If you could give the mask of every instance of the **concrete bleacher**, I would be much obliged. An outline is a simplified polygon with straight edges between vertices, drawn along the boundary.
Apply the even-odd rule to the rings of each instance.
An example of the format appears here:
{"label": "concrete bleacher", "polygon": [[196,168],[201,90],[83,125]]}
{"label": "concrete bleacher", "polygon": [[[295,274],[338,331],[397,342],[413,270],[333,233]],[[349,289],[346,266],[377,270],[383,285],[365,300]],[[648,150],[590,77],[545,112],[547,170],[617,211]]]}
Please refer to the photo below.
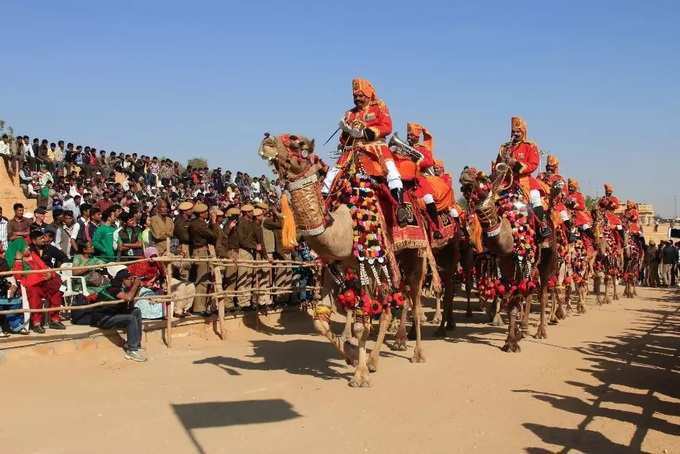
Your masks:
{"label": "concrete bleacher", "polygon": [[3,215],[9,219],[13,216],[13,204],[19,202],[24,205],[27,212],[31,212],[35,210],[37,202],[35,199],[30,199],[26,198],[20,186],[18,174],[11,179],[4,164],[5,163],[0,163],[0,205],[2,208]]}

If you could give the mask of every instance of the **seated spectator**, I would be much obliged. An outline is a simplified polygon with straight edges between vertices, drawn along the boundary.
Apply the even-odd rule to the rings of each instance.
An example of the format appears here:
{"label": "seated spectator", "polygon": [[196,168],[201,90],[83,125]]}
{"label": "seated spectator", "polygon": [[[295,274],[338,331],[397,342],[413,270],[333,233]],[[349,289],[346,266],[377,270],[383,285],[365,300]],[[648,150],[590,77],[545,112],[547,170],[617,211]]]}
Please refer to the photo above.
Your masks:
{"label": "seated spectator", "polygon": [[[97,294],[95,301],[105,301],[124,300],[119,304],[108,306],[100,306],[89,309],[74,311],[72,315],[72,323],[79,325],[88,325],[104,329],[126,329],[127,341],[124,347],[126,359],[144,363],[147,359],[141,347],[142,325],[142,318],[140,309],[132,306],[134,301],[141,286],[141,282],[130,274],[128,270],[124,269],[118,272],[108,287]],[[74,306],[88,304],[88,301],[83,298]]]}
{"label": "seated spectator", "polygon": [[[7,310],[22,309],[21,293],[14,276],[0,276],[0,310]],[[24,323],[24,314],[10,314],[0,318],[0,338],[7,337],[12,333],[25,335],[30,334]],[[5,258],[5,252],[4,248],[0,248],[0,271],[10,271]]]}
{"label": "seated spectator", "polygon": [[[87,287],[89,292],[97,293],[102,289],[109,284],[109,279],[103,267],[102,270],[92,269],[80,270],[76,269],[71,272],[75,276],[84,276]],[[73,260],[73,267],[105,265],[105,261],[94,256],[94,248],[92,243],[85,243],[80,254],[76,255]],[[79,281],[75,281],[73,286],[74,290],[80,290],[80,285]]]}
{"label": "seated spectator", "polygon": [[[41,309],[43,299],[47,301],[50,308],[60,307],[62,303],[62,296],[60,291],[61,281],[55,272],[26,274],[21,272],[31,270],[43,270],[48,268],[41,258],[37,247],[47,241],[43,231],[36,230],[30,233],[31,244],[26,246],[23,250],[16,250],[14,270],[19,272],[15,275],[20,284],[26,288],[29,305],[31,309]],[[40,334],[44,334],[46,330],[42,327],[43,313],[36,312],[31,314],[31,330]],[[52,329],[62,330],[66,327],[61,323],[59,311],[51,311],[49,316],[50,320],[48,327]]]}

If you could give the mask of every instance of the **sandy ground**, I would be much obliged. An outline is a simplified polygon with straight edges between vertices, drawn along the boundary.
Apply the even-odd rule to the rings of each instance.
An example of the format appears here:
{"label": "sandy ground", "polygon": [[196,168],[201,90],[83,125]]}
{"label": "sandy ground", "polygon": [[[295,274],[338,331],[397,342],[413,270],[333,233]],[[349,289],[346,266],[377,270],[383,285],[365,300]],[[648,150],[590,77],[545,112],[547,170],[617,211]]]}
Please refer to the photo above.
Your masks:
{"label": "sandy ground", "polygon": [[310,335],[311,324],[297,314],[266,332],[240,332],[226,342],[179,344],[170,351],[159,347],[150,351],[151,361],[143,365],[123,360],[117,351],[93,354],[83,352],[0,366],[1,393],[0,453],[135,453],[150,452],[195,453],[330,453],[573,452],[606,453],[633,452],[680,453],[680,306],[675,292],[642,289],[639,298],[599,307],[590,302],[586,315],[572,316],[549,330],[548,340],[523,339],[521,354],[501,353],[503,330],[486,325],[480,312],[468,323],[460,323],[454,335],[446,340],[432,339],[433,326],[426,327],[426,364],[411,364],[407,359],[412,352],[386,352],[368,390],[347,387],[349,370],[322,337]]}

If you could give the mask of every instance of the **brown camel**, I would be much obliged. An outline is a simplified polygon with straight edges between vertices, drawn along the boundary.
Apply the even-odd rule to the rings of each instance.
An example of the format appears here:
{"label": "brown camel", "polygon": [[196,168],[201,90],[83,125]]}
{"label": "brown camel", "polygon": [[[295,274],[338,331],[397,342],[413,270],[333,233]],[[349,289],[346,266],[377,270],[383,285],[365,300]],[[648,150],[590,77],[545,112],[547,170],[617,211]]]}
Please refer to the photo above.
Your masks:
{"label": "brown camel", "polygon": [[[618,300],[617,286],[616,281],[621,272],[623,260],[623,252],[619,245],[618,240],[614,235],[618,235],[607,222],[607,218],[597,202],[596,208],[592,210],[592,215],[594,226],[594,233],[597,252],[594,264],[594,290],[598,304],[609,304],[611,301],[609,297],[609,287],[612,286],[612,296],[613,300]],[[602,281],[604,285],[604,296],[601,291],[601,285]]]}
{"label": "brown camel", "polygon": [[[482,229],[485,248],[496,257],[501,276],[508,285],[516,284],[522,277],[534,276],[537,272],[541,284],[537,289],[541,309],[540,320],[535,338],[547,338],[545,311],[549,278],[556,272],[556,243],[553,235],[551,240],[539,245],[535,263],[521,263],[514,255],[514,240],[512,228],[507,218],[499,216],[496,203],[501,192],[511,186],[512,182],[505,184],[511,176],[511,171],[507,165],[502,163],[496,165],[491,181],[480,173],[466,168],[460,176],[464,194],[471,194],[471,204],[478,216]],[[502,305],[507,308],[509,321],[507,338],[502,350],[508,352],[520,352],[518,341],[522,338],[522,328],[528,329],[528,319],[530,307],[529,300],[518,293],[503,297]],[[561,186],[557,183],[551,190],[551,205],[561,190]],[[516,203],[526,206],[526,200],[519,199]],[[475,200],[482,201],[475,204]]]}
{"label": "brown camel", "polygon": [[[345,205],[339,205],[333,212],[328,212],[323,202],[320,189],[319,172],[323,172],[324,165],[314,153],[314,141],[302,136],[289,136],[289,146],[284,145],[280,138],[267,135],[260,145],[259,154],[271,164],[278,175],[286,184],[291,196],[290,204],[296,224],[310,246],[324,262],[356,267],[357,263],[353,253],[353,225],[350,209]],[[380,352],[391,317],[390,310],[382,312],[376,344],[369,357],[366,348],[371,322],[369,317],[359,315],[353,325],[353,332],[358,348],[358,358],[353,356],[346,340],[353,314],[348,313],[344,336],[335,335],[330,328],[330,316],[334,290],[326,273],[323,294],[324,304],[317,305],[314,324],[317,331],[326,337],[350,364],[356,364],[355,374],[350,382],[350,386],[370,386],[369,371],[377,371]],[[415,319],[416,343],[411,362],[425,362],[421,339],[420,319],[421,309],[420,294],[426,270],[426,260],[418,249],[405,249],[398,252],[397,261],[408,288],[408,296],[412,305]],[[323,222],[312,231],[308,230],[309,223],[325,217],[331,222]],[[398,335],[405,342],[405,332],[401,329]]]}

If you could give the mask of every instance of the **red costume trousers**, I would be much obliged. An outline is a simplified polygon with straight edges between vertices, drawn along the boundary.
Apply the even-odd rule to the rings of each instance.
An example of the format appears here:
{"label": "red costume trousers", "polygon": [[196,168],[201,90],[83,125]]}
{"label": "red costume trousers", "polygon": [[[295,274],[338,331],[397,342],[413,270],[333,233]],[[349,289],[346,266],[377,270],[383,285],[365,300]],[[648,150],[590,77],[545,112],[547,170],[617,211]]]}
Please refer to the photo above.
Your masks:
{"label": "red costume trousers", "polygon": [[[61,285],[60,278],[54,277],[26,288],[29,305],[31,309],[40,309],[42,305],[42,299],[48,300],[48,306],[52,308],[61,306],[62,302],[62,296],[59,289]],[[31,313],[31,325],[37,325],[43,321],[42,313]],[[60,321],[60,316],[58,311],[54,311],[49,313],[50,320],[54,322]]]}

